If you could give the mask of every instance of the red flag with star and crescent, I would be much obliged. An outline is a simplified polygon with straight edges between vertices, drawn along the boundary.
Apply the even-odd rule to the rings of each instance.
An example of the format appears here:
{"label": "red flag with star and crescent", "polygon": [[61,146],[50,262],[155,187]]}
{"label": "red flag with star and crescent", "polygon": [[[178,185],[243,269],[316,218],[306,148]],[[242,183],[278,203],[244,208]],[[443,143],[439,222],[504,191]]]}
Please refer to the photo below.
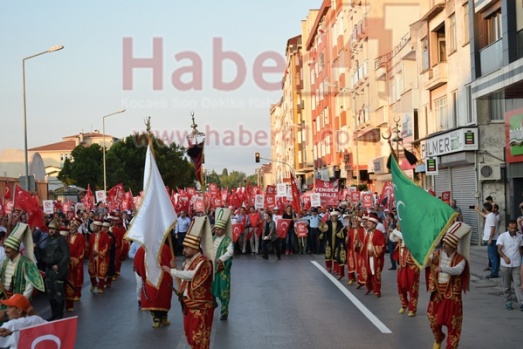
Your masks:
{"label": "red flag with star and crescent", "polygon": [[27,192],[20,187],[16,184],[15,189],[16,200],[13,207],[21,209],[27,213],[27,222],[30,227],[33,228],[37,227],[47,232],[47,227],[44,222],[44,216],[43,211],[40,207],[38,200],[33,197]]}

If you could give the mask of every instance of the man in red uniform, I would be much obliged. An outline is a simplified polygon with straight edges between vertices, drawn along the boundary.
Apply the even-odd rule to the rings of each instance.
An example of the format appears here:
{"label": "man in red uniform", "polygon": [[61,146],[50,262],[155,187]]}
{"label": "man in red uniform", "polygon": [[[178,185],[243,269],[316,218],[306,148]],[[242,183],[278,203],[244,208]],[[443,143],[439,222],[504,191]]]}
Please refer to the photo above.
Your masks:
{"label": "man in red uniform", "polygon": [[366,282],[366,294],[369,294],[372,290],[377,298],[381,297],[381,273],[384,263],[384,258],[386,242],[382,231],[376,229],[379,219],[375,213],[370,213],[363,224],[365,224],[366,236],[364,241],[362,254],[363,262],[362,274]]}
{"label": "man in red uniform", "polygon": [[[149,311],[153,319],[153,328],[165,327],[170,325],[168,318],[168,312],[171,308],[171,304],[173,280],[169,272],[163,271],[160,280],[160,284],[158,289],[152,285],[147,280],[145,261],[146,252],[142,245],[135,254],[134,261],[134,265],[136,272],[142,279],[142,288],[140,297],[141,311]],[[170,264],[171,256],[170,251],[165,242],[162,247],[160,258],[160,265]]]}
{"label": "man in red uniform", "polygon": [[[443,249],[435,251],[426,269],[426,278],[427,290],[431,293],[427,313],[430,324],[435,340],[433,349],[439,349],[445,337],[441,327],[446,326],[448,331],[446,348],[458,348],[460,337],[463,317],[462,292],[467,292],[469,285],[468,251],[470,244],[471,227],[462,222],[456,222],[450,228],[443,239]],[[460,253],[456,252],[460,244]]]}
{"label": "man in red uniform", "polygon": [[346,241],[347,247],[348,282],[348,286],[357,281],[358,285],[364,285],[366,282],[361,272],[362,266],[361,252],[365,236],[364,228],[361,225],[361,219],[355,214],[353,214],[350,221],[351,225],[348,232]]}
{"label": "man in red uniform", "polygon": [[[115,274],[112,279],[115,280],[119,277],[121,268],[123,247],[124,243],[123,237],[124,237],[126,231],[124,227],[123,228],[123,223],[121,219],[114,213],[110,216],[111,228],[111,232],[113,233],[115,240]],[[127,254],[128,250],[124,252]]]}
{"label": "man in red uniform", "polygon": [[401,307],[398,313],[403,314],[408,308],[408,316],[411,317],[416,316],[419,290],[420,271],[413,259],[412,255],[404,243],[401,232],[397,229],[394,229],[390,236],[389,240],[397,244],[392,257],[398,262],[397,281],[397,286],[399,298],[401,303]]}
{"label": "man in red uniform", "polygon": [[184,330],[187,341],[192,349],[206,349],[210,347],[210,342],[214,308],[214,299],[212,291],[213,271],[212,257],[213,253],[213,244],[210,224],[207,217],[195,217],[183,242],[183,253],[186,258],[181,270],[176,270],[176,261],[171,259],[170,266],[162,265],[162,269],[166,272],[170,272],[173,277],[181,280],[181,285],[179,291],[182,304],[182,309],[184,316]]}
{"label": "man in red uniform", "polygon": [[85,246],[86,246],[83,234],[78,232],[78,227],[82,224],[82,220],[78,218],[74,218],[70,223],[69,228],[69,233],[66,239],[67,239],[69,245],[70,255],[69,271],[67,277],[67,281],[65,286],[66,300],[66,309],[68,312],[72,312],[74,307],[74,301],[79,301],[81,296],[81,292],[84,280],[84,268]]}
{"label": "man in red uniform", "polygon": [[109,249],[111,240],[105,231],[102,230],[102,222],[96,219],[93,223],[93,232],[90,238],[90,244],[88,272],[89,272],[91,283],[90,291],[93,292],[97,286],[99,294],[103,293],[105,285],[105,280],[107,275],[109,264]]}

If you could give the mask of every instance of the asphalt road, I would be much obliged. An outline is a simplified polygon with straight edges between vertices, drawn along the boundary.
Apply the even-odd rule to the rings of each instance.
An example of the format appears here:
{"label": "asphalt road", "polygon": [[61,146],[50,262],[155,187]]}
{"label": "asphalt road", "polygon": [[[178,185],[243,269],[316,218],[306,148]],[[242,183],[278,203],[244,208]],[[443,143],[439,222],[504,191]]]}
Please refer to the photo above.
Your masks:
{"label": "asphalt road", "polygon": [[[400,304],[396,293],[395,272],[388,270],[388,259],[383,274],[382,298],[377,299],[372,294],[365,296],[363,288],[358,290],[353,286],[348,286],[345,279],[339,282],[323,269],[322,256],[299,255],[283,256],[280,262],[273,257],[267,262],[259,256],[242,256],[235,256],[232,271],[232,291],[229,321],[219,321],[219,311],[215,311],[212,333],[212,348],[382,348],[432,348],[433,339],[425,312],[428,300],[423,276],[420,285],[420,296],[417,316],[410,318],[405,314],[398,314]],[[93,348],[188,348],[183,332],[183,323],[179,305],[174,296],[169,316],[171,326],[153,330],[151,315],[138,309],[135,297],[135,283],[131,261],[125,261],[122,267],[122,277],[113,284],[113,288],[100,295],[90,293],[87,279],[83,291],[83,296],[74,313],[66,314],[79,316],[76,349]],[[472,276],[471,291],[464,296],[464,322],[460,348],[484,348],[519,347],[523,338],[521,331],[523,313],[518,310],[508,311],[504,309],[502,290],[497,283]],[[40,296],[34,302],[36,308],[44,318],[51,314],[45,298]]]}

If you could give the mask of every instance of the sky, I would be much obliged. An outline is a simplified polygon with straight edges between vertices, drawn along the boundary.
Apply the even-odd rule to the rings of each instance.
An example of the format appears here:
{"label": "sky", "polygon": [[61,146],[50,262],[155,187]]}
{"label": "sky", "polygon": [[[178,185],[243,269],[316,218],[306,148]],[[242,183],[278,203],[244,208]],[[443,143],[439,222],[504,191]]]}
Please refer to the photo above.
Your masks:
{"label": "sky", "polygon": [[153,132],[166,141],[186,145],[185,133],[191,130],[191,111],[195,116],[199,130],[207,134],[204,168],[220,173],[225,168],[253,174],[256,167],[254,152],[260,152],[263,157],[270,157],[270,105],[278,102],[282,95],[281,88],[286,41],[301,33],[301,21],[305,19],[309,10],[320,8],[322,0],[246,1],[233,0],[213,1],[121,0],[113,1],[5,1],[0,3],[0,42],[2,48],[0,76],[0,119],[2,123],[1,149],[24,149],[23,94],[22,62],[24,58],[43,52],[56,45],[63,45],[65,49],[25,60],[28,149],[58,142],[64,137],[103,129],[102,117],[125,108],[125,112],[104,118],[106,134],[121,138],[145,130],[144,120],[150,115]]}

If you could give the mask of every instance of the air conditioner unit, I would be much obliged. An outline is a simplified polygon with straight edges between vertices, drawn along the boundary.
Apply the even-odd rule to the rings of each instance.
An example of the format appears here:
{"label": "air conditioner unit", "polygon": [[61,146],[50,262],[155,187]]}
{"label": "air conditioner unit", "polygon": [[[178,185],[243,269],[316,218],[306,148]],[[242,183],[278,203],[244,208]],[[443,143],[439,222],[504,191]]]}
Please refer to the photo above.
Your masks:
{"label": "air conditioner unit", "polygon": [[499,164],[483,164],[485,165],[480,165],[479,170],[479,180],[482,181],[494,181],[501,180],[501,168]]}

